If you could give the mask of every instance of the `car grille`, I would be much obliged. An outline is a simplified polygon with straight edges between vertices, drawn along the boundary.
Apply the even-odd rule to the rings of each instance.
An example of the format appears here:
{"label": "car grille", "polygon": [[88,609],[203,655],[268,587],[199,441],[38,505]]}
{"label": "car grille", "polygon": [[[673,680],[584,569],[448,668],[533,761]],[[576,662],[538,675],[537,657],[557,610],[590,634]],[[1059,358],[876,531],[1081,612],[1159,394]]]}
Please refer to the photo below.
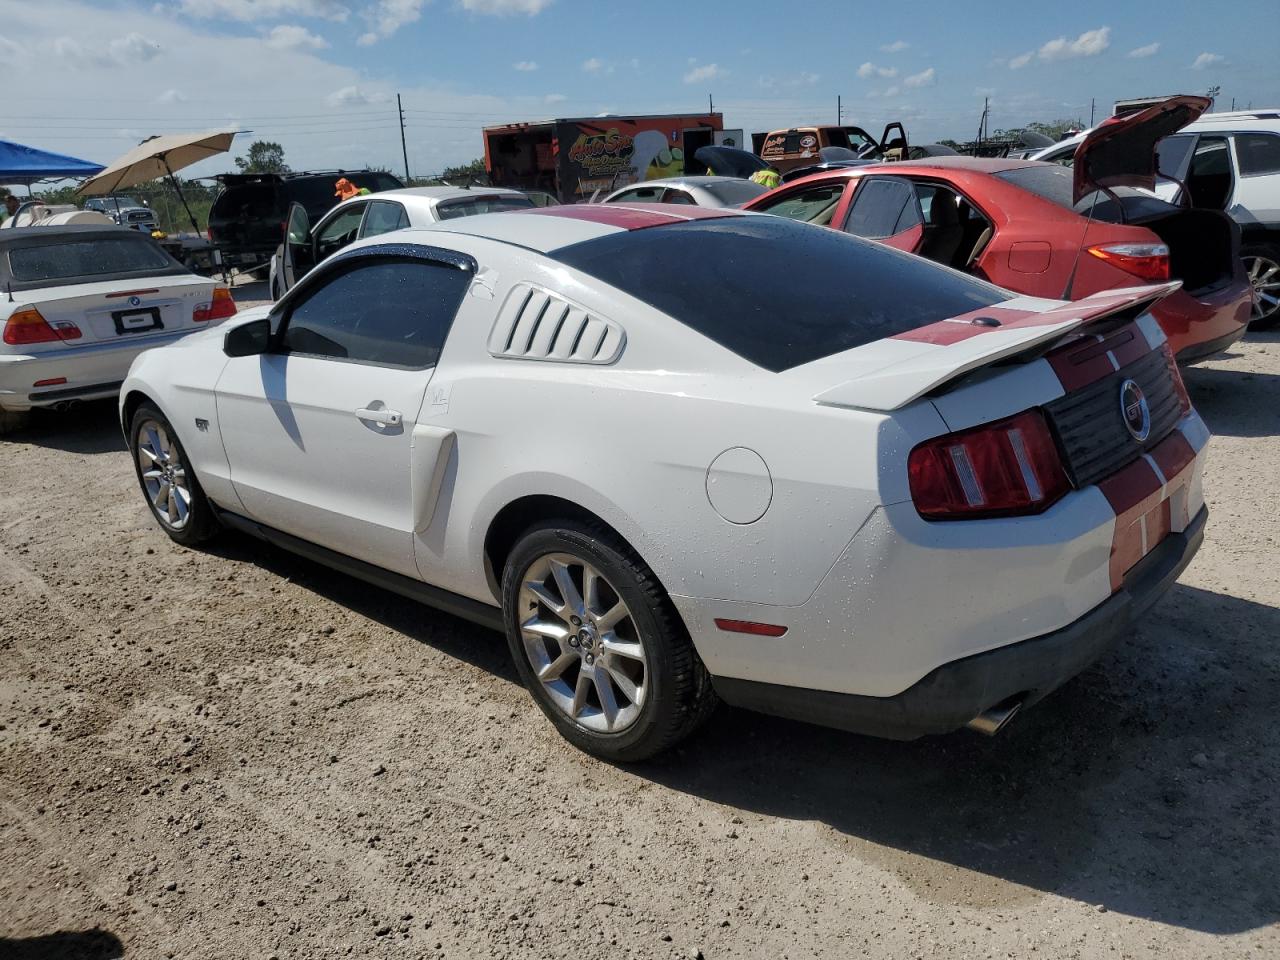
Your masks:
{"label": "car grille", "polygon": [[133,212],[126,214],[127,222],[149,222],[152,218],[152,214],[148,212]]}
{"label": "car grille", "polygon": [[[1182,416],[1181,402],[1164,353],[1156,349],[1105,378],[1048,404],[1044,407],[1059,441],[1069,478],[1077,489],[1096,483],[1137,459],[1167,435]],[[1150,410],[1151,426],[1146,442],[1138,443],[1126,428],[1121,409],[1120,396],[1121,384],[1127,379],[1133,379],[1143,392]]]}

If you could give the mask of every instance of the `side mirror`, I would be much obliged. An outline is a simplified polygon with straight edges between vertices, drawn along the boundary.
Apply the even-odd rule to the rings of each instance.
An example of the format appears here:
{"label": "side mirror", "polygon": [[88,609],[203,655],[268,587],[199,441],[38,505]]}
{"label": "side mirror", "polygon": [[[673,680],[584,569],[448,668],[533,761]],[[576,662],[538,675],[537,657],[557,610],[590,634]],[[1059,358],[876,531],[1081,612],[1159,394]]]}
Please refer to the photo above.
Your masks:
{"label": "side mirror", "polygon": [[269,319],[263,318],[239,325],[227,331],[224,338],[223,352],[229,357],[241,357],[259,355],[268,351],[270,344],[271,325]]}

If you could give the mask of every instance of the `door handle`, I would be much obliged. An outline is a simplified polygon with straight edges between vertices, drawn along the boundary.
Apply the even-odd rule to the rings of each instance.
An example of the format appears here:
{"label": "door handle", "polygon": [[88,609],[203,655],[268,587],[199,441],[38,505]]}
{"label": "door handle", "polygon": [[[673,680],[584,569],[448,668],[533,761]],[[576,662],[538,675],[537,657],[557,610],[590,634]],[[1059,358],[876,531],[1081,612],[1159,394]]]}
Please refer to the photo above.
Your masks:
{"label": "door handle", "polygon": [[383,409],[360,408],[355,411],[355,415],[363,421],[367,421],[386,426],[399,426],[402,422],[402,414],[398,411]]}

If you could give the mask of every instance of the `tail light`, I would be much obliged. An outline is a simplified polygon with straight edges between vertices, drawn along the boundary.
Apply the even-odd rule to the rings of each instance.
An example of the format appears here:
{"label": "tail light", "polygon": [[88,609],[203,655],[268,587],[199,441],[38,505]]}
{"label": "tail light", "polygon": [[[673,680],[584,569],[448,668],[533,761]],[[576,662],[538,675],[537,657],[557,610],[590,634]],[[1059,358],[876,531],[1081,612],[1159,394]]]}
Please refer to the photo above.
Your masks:
{"label": "tail light", "polygon": [[983,426],[931,439],[914,448],[907,459],[911,496],[919,513],[928,520],[963,519],[1037,514],[1045,510],[1068,492],[1070,486],[1047,422],[1039,411],[1033,410]]}
{"label": "tail light", "polygon": [[1114,243],[1093,246],[1086,248],[1088,253],[1121,270],[1139,278],[1151,282],[1164,282],[1170,279],[1169,247],[1162,243]]}
{"label": "tail light", "polygon": [[212,294],[212,301],[196,305],[193,312],[193,322],[206,322],[230,317],[236,314],[237,310],[235,302],[229,289],[224,287],[215,287]]}
{"label": "tail light", "polygon": [[37,309],[32,306],[18,310],[10,316],[4,328],[3,343],[14,346],[81,339],[82,332],[75,323],[68,321],[47,322]]}
{"label": "tail light", "polygon": [[1167,341],[1161,345],[1161,351],[1163,355],[1178,398],[1183,416],[1189,413],[1192,407],[1191,400],[1170,345]]}

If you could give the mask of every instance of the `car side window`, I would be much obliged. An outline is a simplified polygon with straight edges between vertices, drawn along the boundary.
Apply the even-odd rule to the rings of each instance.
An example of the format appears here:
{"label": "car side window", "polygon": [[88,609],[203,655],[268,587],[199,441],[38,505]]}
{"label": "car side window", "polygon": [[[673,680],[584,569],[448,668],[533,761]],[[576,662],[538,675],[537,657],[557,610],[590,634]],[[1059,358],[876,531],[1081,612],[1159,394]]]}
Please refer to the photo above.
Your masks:
{"label": "car side window", "polygon": [[675,189],[668,189],[663,197],[663,203],[693,205],[697,205],[692,195],[683,190]]}
{"label": "car side window", "polygon": [[616,203],[659,203],[664,189],[660,187],[640,187],[625,191],[621,193],[608,202]]}
{"label": "car side window", "polygon": [[287,314],[280,344],[281,352],[419,369],[435,366],[472,274],[452,263],[396,257],[359,260],[327,277]]}
{"label": "car side window", "polygon": [[845,182],[810,187],[789,193],[770,205],[756,208],[761,211],[799,221],[824,225],[828,225],[845,189]]}
{"label": "car side window", "polygon": [[397,202],[377,200],[369,202],[360,232],[361,237],[370,237],[409,227],[410,223],[403,205]]}
{"label": "car side window", "polygon": [[1234,135],[1240,176],[1253,176],[1280,173],[1280,135],[1265,133],[1238,133]]}
{"label": "car side window", "polygon": [[915,200],[915,192],[909,183],[887,178],[868,178],[863,181],[855,195],[845,227],[847,232],[866,239],[881,239],[893,236],[921,222],[920,209]]}
{"label": "car side window", "polygon": [[316,248],[317,260],[322,259],[344,247],[355,240],[364,214],[366,203],[356,203],[343,208],[329,221],[320,227],[316,235]]}

